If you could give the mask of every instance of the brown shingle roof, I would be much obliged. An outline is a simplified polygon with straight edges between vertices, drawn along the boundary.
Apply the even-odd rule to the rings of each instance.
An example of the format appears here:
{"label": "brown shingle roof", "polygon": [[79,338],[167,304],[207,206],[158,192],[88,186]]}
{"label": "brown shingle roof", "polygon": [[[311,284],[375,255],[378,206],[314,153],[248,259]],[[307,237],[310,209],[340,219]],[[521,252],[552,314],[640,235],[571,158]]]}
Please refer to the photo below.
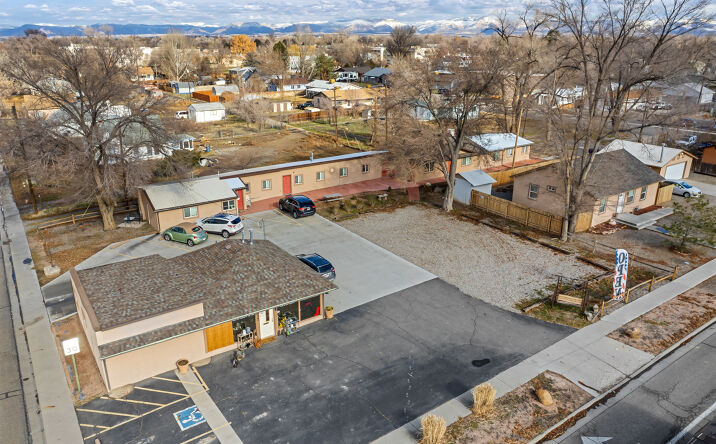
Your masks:
{"label": "brown shingle roof", "polygon": [[269,241],[258,240],[252,245],[231,239],[169,259],[156,255],[115,263],[84,270],[73,270],[73,278],[81,287],[80,292],[84,294],[97,330],[103,331],[201,302],[204,308],[204,317],[186,321],[102,346],[102,355],[133,348],[285,304],[334,290],[336,286],[316,273],[296,258]]}

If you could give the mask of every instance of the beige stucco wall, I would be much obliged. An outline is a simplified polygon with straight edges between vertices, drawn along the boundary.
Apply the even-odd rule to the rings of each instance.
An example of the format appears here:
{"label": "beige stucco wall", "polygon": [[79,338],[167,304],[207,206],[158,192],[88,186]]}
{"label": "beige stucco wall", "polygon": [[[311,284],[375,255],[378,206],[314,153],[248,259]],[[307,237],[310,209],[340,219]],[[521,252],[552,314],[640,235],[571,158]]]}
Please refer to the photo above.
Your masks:
{"label": "beige stucco wall", "polygon": [[[271,171],[240,176],[242,181],[249,187],[249,192],[244,193],[253,201],[271,198],[278,198],[283,196],[283,176],[291,175],[291,194],[299,194],[320,189],[380,178],[382,174],[383,161],[380,156],[367,156],[362,158],[343,160],[314,164],[275,171]],[[262,180],[271,180],[271,189],[261,190]],[[321,181],[316,181],[316,173],[323,170],[325,179]],[[339,177],[339,172],[342,167],[348,168],[348,174],[344,177]],[[298,175],[303,175],[303,184],[296,184],[294,178]],[[362,164],[368,164],[370,170],[366,173],[362,173]]]}
{"label": "beige stucco wall", "polygon": [[[182,222],[196,222],[197,219],[212,216],[218,213],[225,212],[233,214],[237,214],[237,209],[229,211],[222,211],[222,201],[208,203],[197,205],[197,216],[193,216],[188,218],[184,218],[183,208],[168,210],[156,213],[158,221],[156,225],[151,224],[160,232]],[[149,221],[151,222],[152,218],[150,217]]]}
{"label": "beige stucco wall", "polygon": [[684,173],[684,179],[689,177],[692,168],[693,158],[682,151],[680,154],[675,157],[661,168],[652,168],[663,177],[665,177],[667,167],[673,165],[680,164],[678,163],[686,162]]}
{"label": "beige stucco wall", "polygon": [[75,301],[79,319],[92,352],[106,387],[108,382],[100,356],[96,334],[89,317],[87,311],[81,301],[83,300],[79,296],[74,280],[71,279],[73,294]]}
{"label": "beige stucco wall", "polygon": [[160,315],[144,319],[104,331],[96,331],[97,344],[101,345],[154,330],[189,320],[204,316],[203,303],[199,302],[190,306],[160,314]]}
{"label": "beige stucco wall", "polygon": [[[507,150],[498,153],[498,159],[496,162],[492,154],[486,155],[478,155],[470,156],[470,165],[463,165],[462,161],[458,161],[456,173],[481,169],[485,169],[501,165],[505,165],[511,167],[513,162],[513,158],[518,162],[529,159],[530,149],[528,145],[525,153],[522,152],[522,147],[518,147],[516,154],[513,149],[512,155],[507,155]],[[413,172],[413,180],[416,182],[423,182],[431,180],[444,180],[444,175],[437,167],[431,172],[427,172],[423,169],[419,169]]]}
{"label": "beige stucco wall", "polygon": [[[643,208],[654,205],[658,191],[659,183],[654,183],[647,186],[647,194],[645,199],[640,199],[641,188],[636,188],[633,202],[627,204],[627,199],[628,189],[625,193],[622,213],[629,213],[633,212],[635,208]],[[606,207],[603,213],[599,214],[599,200],[595,203],[592,216],[592,226],[608,221],[616,215],[618,200],[618,195],[608,196]]]}

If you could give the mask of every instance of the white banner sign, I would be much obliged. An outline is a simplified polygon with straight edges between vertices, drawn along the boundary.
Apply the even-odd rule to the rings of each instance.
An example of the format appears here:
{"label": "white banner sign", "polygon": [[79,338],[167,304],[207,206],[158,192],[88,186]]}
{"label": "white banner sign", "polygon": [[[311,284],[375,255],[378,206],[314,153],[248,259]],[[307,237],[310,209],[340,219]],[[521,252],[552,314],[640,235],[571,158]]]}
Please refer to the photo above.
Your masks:
{"label": "white banner sign", "polygon": [[619,300],[623,299],[627,288],[627,276],[629,261],[629,255],[627,251],[622,249],[617,249],[616,253],[615,272],[613,284],[613,293],[612,300]]}

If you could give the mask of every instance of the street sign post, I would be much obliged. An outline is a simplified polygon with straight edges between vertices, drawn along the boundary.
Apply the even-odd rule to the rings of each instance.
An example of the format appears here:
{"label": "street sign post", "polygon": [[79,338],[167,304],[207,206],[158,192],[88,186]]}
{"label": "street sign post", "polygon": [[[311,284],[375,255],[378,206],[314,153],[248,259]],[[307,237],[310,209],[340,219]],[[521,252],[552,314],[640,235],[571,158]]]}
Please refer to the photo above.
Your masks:
{"label": "street sign post", "polygon": [[78,396],[81,392],[81,389],[75,355],[80,352],[79,337],[75,337],[62,342],[63,351],[65,356],[71,356],[72,360],[76,383],[77,383],[77,390]]}

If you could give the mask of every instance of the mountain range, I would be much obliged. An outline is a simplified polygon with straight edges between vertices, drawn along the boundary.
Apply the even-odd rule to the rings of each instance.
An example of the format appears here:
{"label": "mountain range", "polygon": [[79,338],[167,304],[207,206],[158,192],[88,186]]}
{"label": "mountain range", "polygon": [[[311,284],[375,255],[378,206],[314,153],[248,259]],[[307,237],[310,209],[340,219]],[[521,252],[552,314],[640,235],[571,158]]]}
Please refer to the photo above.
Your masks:
{"label": "mountain range", "polygon": [[[237,23],[224,26],[181,24],[176,25],[166,24],[153,25],[147,24],[97,24],[89,26],[70,26],[26,24],[19,26],[0,25],[0,37],[23,36],[26,29],[37,29],[49,36],[64,36],[83,35],[88,28],[110,27],[114,35],[161,35],[173,30],[178,30],[188,35],[205,36],[244,34],[252,35],[273,33],[278,34],[292,33],[301,28],[308,28],[315,33],[330,33],[345,32],[357,34],[387,34],[395,27],[409,24],[390,19],[385,20],[360,20],[272,25],[255,22]],[[496,23],[496,17],[467,17],[450,20],[431,20],[412,24],[420,34],[474,35],[491,33],[490,25]]]}

